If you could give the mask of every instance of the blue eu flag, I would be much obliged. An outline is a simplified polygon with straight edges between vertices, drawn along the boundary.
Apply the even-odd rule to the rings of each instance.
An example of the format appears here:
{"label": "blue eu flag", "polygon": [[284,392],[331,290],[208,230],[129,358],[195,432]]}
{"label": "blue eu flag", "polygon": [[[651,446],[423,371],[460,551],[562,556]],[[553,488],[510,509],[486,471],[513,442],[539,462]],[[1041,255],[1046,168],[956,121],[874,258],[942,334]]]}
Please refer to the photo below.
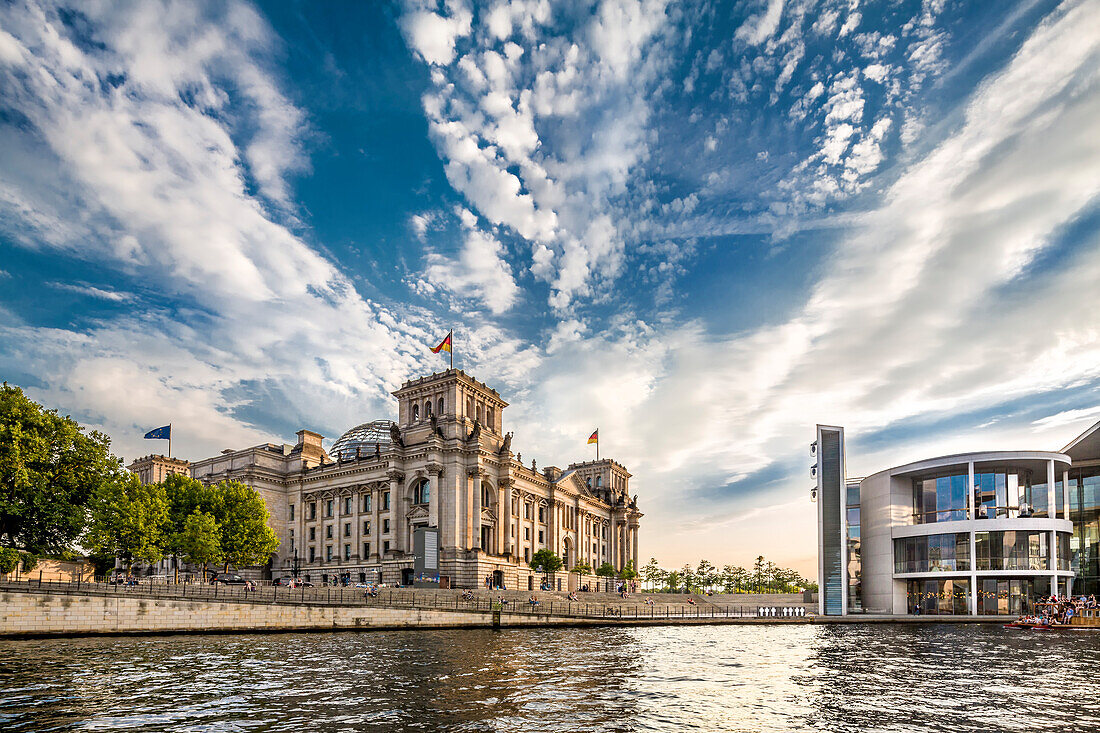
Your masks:
{"label": "blue eu flag", "polygon": [[145,434],[144,439],[171,439],[171,425],[164,426],[154,429]]}

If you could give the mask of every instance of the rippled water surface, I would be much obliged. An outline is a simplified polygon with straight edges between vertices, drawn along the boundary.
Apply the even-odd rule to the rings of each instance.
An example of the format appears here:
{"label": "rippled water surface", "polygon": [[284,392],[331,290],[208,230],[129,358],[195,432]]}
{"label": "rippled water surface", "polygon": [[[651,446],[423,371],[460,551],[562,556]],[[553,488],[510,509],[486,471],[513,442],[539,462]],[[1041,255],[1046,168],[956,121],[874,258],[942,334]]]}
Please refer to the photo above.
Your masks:
{"label": "rippled water surface", "polygon": [[1100,731],[1100,636],[1007,631],[999,627],[931,626],[773,626],[435,631],[0,641],[0,730],[287,731],[427,730],[466,731],[636,731],[931,730]]}

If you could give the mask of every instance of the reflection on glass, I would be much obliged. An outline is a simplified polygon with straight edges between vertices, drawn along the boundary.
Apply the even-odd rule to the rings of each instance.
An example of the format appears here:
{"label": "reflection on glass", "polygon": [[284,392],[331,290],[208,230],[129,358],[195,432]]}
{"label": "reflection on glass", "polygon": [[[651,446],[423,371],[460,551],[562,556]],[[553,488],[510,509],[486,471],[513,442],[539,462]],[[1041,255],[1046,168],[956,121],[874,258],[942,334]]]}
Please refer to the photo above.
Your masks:
{"label": "reflection on glass", "polygon": [[983,615],[1018,615],[1031,612],[1036,599],[1050,594],[1050,578],[1037,577],[1018,579],[994,578],[979,578],[977,582],[977,612]]}
{"label": "reflection on glass", "polygon": [[969,537],[967,533],[951,533],[945,534],[922,536],[895,539],[894,543],[895,573],[966,571],[970,569]]}
{"label": "reflection on glass", "polygon": [[935,579],[931,580],[907,580],[907,605],[909,613],[923,615],[956,615],[969,613],[969,579]]}
{"label": "reflection on glass", "polygon": [[968,478],[966,474],[926,479],[915,479],[913,484],[914,514],[916,524],[961,520],[967,519],[966,500],[966,487]]}
{"label": "reflection on glass", "polygon": [[1044,531],[1005,531],[1001,532],[975,532],[976,558],[976,566],[978,570],[1046,570],[1050,568],[1049,533]]}

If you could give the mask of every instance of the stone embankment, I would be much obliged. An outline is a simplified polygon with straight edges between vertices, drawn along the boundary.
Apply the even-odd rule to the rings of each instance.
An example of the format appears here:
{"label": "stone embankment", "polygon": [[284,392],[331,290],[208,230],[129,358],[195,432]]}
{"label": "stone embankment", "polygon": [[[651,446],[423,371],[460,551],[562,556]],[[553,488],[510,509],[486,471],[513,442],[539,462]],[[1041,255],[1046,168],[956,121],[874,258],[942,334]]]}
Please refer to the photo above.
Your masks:
{"label": "stone embankment", "polygon": [[[538,606],[528,603],[532,593],[516,591],[477,591],[472,599],[462,599],[460,591],[406,590],[385,589],[376,597],[366,597],[360,588],[327,588],[291,589],[266,587],[250,593],[239,587],[148,585],[129,588],[91,583],[23,583],[0,583],[0,637],[123,634],[219,633],[428,628],[553,626],[558,625],[631,625],[767,623],[835,623],[842,619],[807,616],[757,618],[758,606],[797,607],[799,596],[737,596],[732,599],[743,603],[718,603],[728,598],[651,593],[654,604],[645,603],[646,593],[622,598],[613,594],[581,593],[579,602],[571,602],[564,593],[536,592]],[[859,621],[900,620],[863,618]]]}

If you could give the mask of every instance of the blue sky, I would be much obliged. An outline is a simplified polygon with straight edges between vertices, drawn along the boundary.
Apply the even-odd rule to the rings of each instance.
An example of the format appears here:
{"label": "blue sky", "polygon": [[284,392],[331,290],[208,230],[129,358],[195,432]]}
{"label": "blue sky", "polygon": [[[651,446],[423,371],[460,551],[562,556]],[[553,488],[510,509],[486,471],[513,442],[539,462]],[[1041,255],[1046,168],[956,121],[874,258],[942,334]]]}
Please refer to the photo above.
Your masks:
{"label": "blue sky", "polygon": [[497,387],[512,404],[504,418],[526,460],[558,465],[590,457],[584,438],[599,426],[603,452],[629,465],[648,520],[642,551],[670,565],[706,558],[744,564],[759,552],[810,573],[816,563],[807,447],[817,421],[848,427],[850,472],[858,474],[931,454],[991,446],[1057,448],[1100,417],[1099,242],[1100,3],[1092,2],[873,2],[821,0],[671,3],[660,0],[437,2],[392,3],[11,3],[0,10],[0,377],[112,436],[117,453],[130,458],[157,448],[139,438],[147,429],[172,421],[177,455],[196,458],[262,441],[287,441],[303,426],[335,438],[349,426],[395,412],[389,392],[407,378],[445,365],[425,348],[455,327],[457,364]]}

